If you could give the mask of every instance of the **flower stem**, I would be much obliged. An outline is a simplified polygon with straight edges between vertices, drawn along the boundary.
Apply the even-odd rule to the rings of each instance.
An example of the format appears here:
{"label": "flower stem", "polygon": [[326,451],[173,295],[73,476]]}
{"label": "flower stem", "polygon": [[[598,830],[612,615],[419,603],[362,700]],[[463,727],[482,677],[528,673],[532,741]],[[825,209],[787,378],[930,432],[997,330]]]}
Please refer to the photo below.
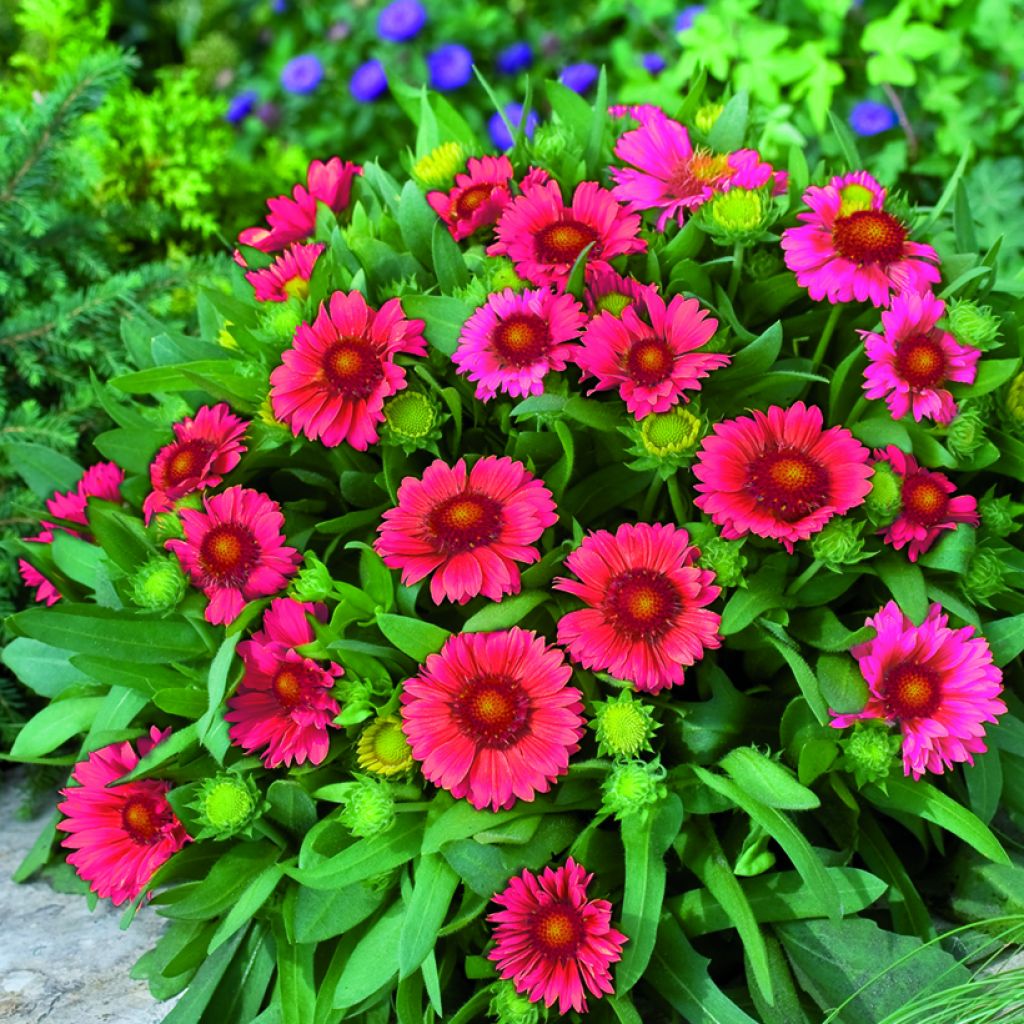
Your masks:
{"label": "flower stem", "polygon": [[731,302],[734,297],[739,283],[742,270],[744,254],[744,247],[740,242],[736,242],[734,246],[732,265],[727,289],[727,293]]}
{"label": "flower stem", "polygon": [[688,517],[688,504],[683,498],[681,494],[676,476],[674,475],[668,478],[667,483],[669,496],[674,516],[677,523],[681,524],[687,521]]}
{"label": "flower stem", "polygon": [[868,405],[868,400],[864,395],[860,395],[857,400],[850,413],[845,420],[845,425],[849,426],[857,422],[863,414]]}
{"label": "flower stem", "polygon": [[662,487],[662,479],[659,473],[655,472],[644,498],[641,508],[640,519],[641,522],[648,522],[653,514],[654,508]]}
{"label": "flower stem", "polygon": [[842,311],[842,307],[839,303],[832,306],[822,334],[812,357],[811,373],[816,373],[823,360],[830,341]]}
{"label": "flower stem", "polygon": [[807,583],[813,578],[822,567],[823,563],[819,560],[815,559],[793,582],[785,591],[786,596],[792,596],[798,593],[803,587]]}

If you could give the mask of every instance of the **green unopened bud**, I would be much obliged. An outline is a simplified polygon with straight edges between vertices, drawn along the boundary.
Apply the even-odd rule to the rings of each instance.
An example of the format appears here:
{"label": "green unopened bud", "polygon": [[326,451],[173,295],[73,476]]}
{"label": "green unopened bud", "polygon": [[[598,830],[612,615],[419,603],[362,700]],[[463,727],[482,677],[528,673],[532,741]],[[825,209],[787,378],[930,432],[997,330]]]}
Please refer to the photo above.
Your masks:
{"label": "green unopened bud", "polygon": [[948,428],[947,445],[950,452],[959,459],[969,460],[985,443],[985,420],[978,412],[964,404]]}
{"label": "green unopened bud", "polygon": [[716,235],[728,241],[749,241],[759,236],[770,223],[772,209],[770,201],[762,190],[750,190],[738,187],[714,195],[710,202],[706,204],[708,225]]}
{"label": "green unopened bud", "polygon": [[530,286],[530,282],[526,281],[516,273],[515,266],[511,261],[504,257],[488,258],[485,265],[488,279],[488,288],[491,293],[498,292],[510,287],[513,291],[520,292]]}
{"label": "green unopened bud", "polygon": [[145,563],[137,570],[132,579],[132,598],[139,607],[152,610],[169,610],[179,603],[186,591],[186,581],[178,559],[174,557],[154,556]]}
{"label": "green unopened bud", "polygon": [[155,534],[157,542],[161,544],[167,539],[179,539],[185,536],[180,518],[175,512],[157,513],[151,522],[150,527]]}
{"label": "green unopened bud", "polygon": [[549,167],[556,165],[568,152],[575,156],[577,152],[575,136],[566,126],[552,122],[545,122],[536,129],[532,144],[532,150],[538,162]]}
{"label": "green unopened bud", "polygon": [[304,555],[304,565],[292,582],[289,588],[289,593],[294,599],[304,602],[318,602],[323,601],[330,595],[334,588],[334,582],[328,569],[313,553],[307,551]]}
{"label": "green unopened bud", "polygon": [[434,400],[422,392],[406,389],[385,402],[383,409],[385,420],[381,432],[382,443],[401,447],[408,452],[428,447],[440,437],[441,412]]}
{"label": "green unopened bud", "polygon": [[617,819],[642,811],[664,797],[667,791],[664,782],[667,772],[658,759],[650,762],[635,761],[619,762],[612,769],[602,786],[603,798],[603,807]]}
{"label": "green unopened bud", "polygon": [[652,709],[645,704],[634,700],[629,690],[623,690],[616,700],[596,701],[593,705],[594,713],[589,724],[596,734],[599,755],[632,760],[645,750],[651,750],[650,741],[659,724],[654,719]]}
{"label": "green unopened bud", "polygon": [[839,215],[844,217],[854,213],[872,209],[875,201],[875,193],[868,187],[857,182],[852,182],[843,186],[840,190],[840,208]]}
{"label": "green unopened bud", "polygon": [[776,857],[769,847],[771,836],[762,826],[752,822],[748,833],[737,857],[733,870],[734,875],[745,877],[754,877],[768,871],[775,865]]}
{"label": "green unopened bud", "polygon": [[281,431],[291,433],[289,427],[284,423],[276,418],[269,394],[260,404],[257,411],[257,415],[261,423],[277,431]]}
{"label": "green unopened bud", "polygon": [[744,580],[744,571],[748,560],[742,553],[743,541],[730,541],[714,535],[700,546],[700,555],[698,562],[700,566],[715,573],[715,581],[719,586],[730,587],[740,586]]}
{"label": "green unopened bud", "polygon": [[746,272],[753,281],[762,281],[784,271],[785,266],[782,260],[774,250],[758,248],[748,254],[745,264]]}
{"label": "green unopened bud", "polygon": [[814,557],[830,568],[835,569],[858,561],[865,543],[861,536],[864,523],[835,516],[825,527],[811,538],[811,548]]}
{"label": "green unopened bud", "polygon": [[1001,319],[993,314],[991,307],[978,305],[974,300],[954,299],[948,304],[945,316],[949,331],[962,343],[984,350],[993,346],[1001,331]]}
{"label": "green unopened bud", "polygon": [[364,729],[357,746],[358,763],[361,768],[383,777],[392,777],[404,774],[412,768],[414,763],[410,746],[402,728],[401,720],[394,716],[389,715],[378,718]]}
{"label": "green unopened bud", "polygon": [[497,983],[494,995],[489,1005],[488,1013],[497,1024],[539,1024],[541,1009],[537,1003],[531,1002],[529,998],[518,993],[510,981],[502,981]]}
{"label": "green unopened bud", "polygon": [[395,820],[394,800],[388,783],[363,776],[356,776],[356,781],[349,784],[344,799],[345,808],[341,816],[342,823],[356,836],[369,837],[381,834],[391,828]]}
{"label": "green unopened bud", "polygon": [[1009,589],[1005,582],[1006,569],[1004,559],[995,551],[985,548],[979,548],[974,553],[961,580],[961,589],[969,600],[987,605],[990,598]]}
{"label": "green unopened bud", "polygon": [[1010,384],[1005,397],[1005,409],[1012,425],[1019,428],[1024,426],[1024,373],[1019,373]]}
{"label": "green unopened bud", "polygon": [[694,451],[700,435],[701,425],[700,419],[681,406],[676,406],[667,412],[649,414],[640,423],[641,435],[646,452],[658,458]]}
{"label": "green unopened bud", "polygon": [[898,516],[902,508],[902,480],[886,461],[874,463],[871,481],[871,490],[865,500],[865,509],[870,519],[877,525],[889,524]]}
{"label": "green unopened bud", "polygon": [[852,736],[839,742],[844,749],[844,767],[853,773],[858,786],[884,780],[893,768],[902,743],[900,734],[882,725],[867,722],[857,723]]}
{"label": "green unopened bud", "polygon": [[697,129],[704,134],[707,135],[711,130],[724,110],[724,104],[718,103],[705,103],[697,109],[694,115],[694,124]]}
{"label": "green unopened bud", "polygon": [[[300,323],[304,320],[303,300],[305,296],[297,295],[284,302],[275,302],[263,303],[261,307],[263,326],[275,337],[281,339],[291,339]],[[308,282],[301,282],[304,286],[308,297]]]}
{"label": "green unopened bud", "polygon": [[202,830],[196,838],[211,838],[215,840],[225,840],[247,830],[260,814],[261,796],[259,789],[250,777],[231,773],[222,773],[204,781],[196,797],[190,805],[197,813]]}
{"label": "green unopened bud", "polygon": [[1024,512],[1024,505],[1013,501],[1007,496],[996,497],[990,492],[979,501],[979,509],[982,525],[985,529],[999,537],[1004,538],[1009,536],[1021,529],[1021,524],[1018,519]]}
{"label": "green unopened bud", "polygon": [[216,340],[220,346],[231,350],[238,350],[238,345],[234,337],[228,329],[233,324],[227,320],[218,333]]}
{"label": "green unopened bud", "polygon": [[594,311],[595,315],[601,312],[608,312],[617,318],[621,318],[622,314],[627,307],[636,301],[633,297],[620,292],[610,291],[594,299]]}
{"label": "green unopened bud", "polygon": [[419,159],[412,167],[412,177],[424,188],[434,190],[446,190],[452,186],[455,176],[464,169],[466,162],[466,153],[460,143],[449,141],[440,145]]}

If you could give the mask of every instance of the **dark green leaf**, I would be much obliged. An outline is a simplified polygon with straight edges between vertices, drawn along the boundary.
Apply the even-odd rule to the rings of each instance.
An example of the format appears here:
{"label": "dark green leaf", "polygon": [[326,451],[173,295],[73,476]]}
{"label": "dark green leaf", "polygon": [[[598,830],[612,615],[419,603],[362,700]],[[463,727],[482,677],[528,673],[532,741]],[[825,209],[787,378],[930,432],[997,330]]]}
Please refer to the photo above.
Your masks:
{"label": "dark green leaf", "polygon": [[429,654],[438,652],[451,634],[447,631],[426,621],[387,613],[379,613],[376,617],[377,625],[386,638],[400,651],[417,661],[423,662]]}
{"label": "dark green leaf", "polygon": [[439,854],[426,854],[421,857],[416,871],[413,890],[405,917],[398,946],[398,963],[400,978],[406,978],[417,970],[433,947],[459,882],[458,877]]}
{"label": "dark green leaf", "polygon": [[375,993],[398,974],[399,944],[404,924],[405,908],[401,903],[395,903],[387,911],[360,940],[345,966],[334,994],[333,1002],[336,1007],[343,1008],[354,1006]]}

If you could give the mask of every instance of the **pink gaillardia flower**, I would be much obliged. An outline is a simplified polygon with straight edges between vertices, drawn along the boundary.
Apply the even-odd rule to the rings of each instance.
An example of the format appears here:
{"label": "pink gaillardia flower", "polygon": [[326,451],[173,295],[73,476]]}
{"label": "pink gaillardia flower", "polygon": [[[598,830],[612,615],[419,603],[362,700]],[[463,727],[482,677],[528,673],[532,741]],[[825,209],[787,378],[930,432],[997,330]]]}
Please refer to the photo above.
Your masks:
{"label": "pink gaillardia flower", "polygon": [[378,440],[378,425],[384,421],[383,401],[406,387],[406,370],[394,362],[398,354],[426,356],[423,320],[406,320],[399,298],[390,299],[378,310],[371,309],[359,291],[334,293],[327,304],[322,304],[313,324],[299,323],[291,348],[282,353],[282,363],[270,375],[273,415],[288,425],[296,436],[301,433],[311,440],[319,440],[329,448],[345,442],[361,452]]}
{"label": "pink gaillardia flower", "polygon": [[428,467],[421,478],[405,477],[397,491],[398,506],[385,511],[374,548],[389,568],[402,569],[402,583],[410,586],[432,573],[430,592],[435,604],[447,599],[461,604],[480,594],[495,601],[520,591],[521,581],[517,562],[531,564],[541,557],[534,545],[545,529],[558,521],[552,493],[520,463],[508,457],[487,456],[478,460],[468,472],[464,458],[450,466],[438,458]]}
{"label": "pink gaillardia flower", "polygon": [[869,452],[847,429],[837,426],[824,430],[821,409],[799,402],[786,409],[776,406],[715,425],[713,434],[705,437],[692,470],[698,479],[696,505],[721,527],[724,539],[737,539],[748,534],[779,540],[791,553],[795,543],[819,532],[831,518],[861,504],[870,490]]}
{"label": "pink gaillardia flower", "polygon": [[574,356],[584,378],[593,377],[598,380],[589,393],[617,388],[629,411],[639,420],[652,413],[666,411],[681,401],[689,402],[688,391],[701,390],[700,381],[715,369],[727,366],[731,358],[723,353],[698,352],[714,335],[719,323],[695,300],[676,295],[668,305],[657,293],[648,293],[643,299],[624,308],[620,316],[606,311],[593,318],[583,334],[582,346]]}
{"label": "pink gaillardia flower", "polygon": [[506,255],[514,262],[517,274],[539,286],[553,285],[563,287],[578,257],[590,245],[586,260],[586,276],[611,269],[609,261],[617,256],[646,251],[647,242],[638,236],[641,218],[626,211],[608,191],[591,181],[583,181],[576,187],[570,207],[565,206],[558,183],[550,180],[527,188],[505,208],[496,228],[496,241],[487,249],[488,255]]}
{"label": "pink gaillardia flower", "polygon": [[654,692],[684,682],[684,669],[702,658],[705,650],[720,647],[720,616],[706,607],[720,595],[714,573],[694,566],[700,551],[691,545],[686,530],[665,524],[621,524],[614,534],[604,530],[591,533],[565,560],[565,568],[579,577],[580,582],[559,576],[552,586],[582,599],[588,607],[565,615],[558,623],[557,639],[573,660],[588,669],[606,671],[620,679],[633,682],[639,691]]}
{"label": "pink gaillardia flower", "polygon": [[658,294],[659,289],[657,284],[646,284],[629,277],[623,276],[613,271],[600,271],[590,275],[585,284],[584,295],[587,311],[592,318],[603,312],[608,312],[619,317],[625,308],[632,304],[642,304],[652,295]]}
{"label": "pink gaillardia flower", "polygon": [[873,399],[884,398],[893,418],[900,419],[910,411],[917,422],[927,417],[941,424],[948,424],[954,419],[957,409],[952,394],[942,386],[949,381],[971,384],[976,380],[980,350],[958,343],[953,335],[937,327],[937,322],[945,314],[945,303],[930,293],[905,293],[893,297],[891,307],[881,313],[883,334],[860,330],[870,362],[864,372],[866,397]]}
{"label": "pink gaillardia flower", "polygon": [[885,448],[876,450],[874,463],[887,463],[900,480],[902,509],[896,520],[879,531],[883,536],[883,540],[897,551],[907,547],[908,558],[912,562],[929,550],[942,531],[956,529],[957,524],[963,523],[976,527],[980,524],[976,498],[969,495],[952,496],[956,488],[945,475],[920,466],[913,457],[892,444]]}
{"label": "pink gaillardia flower", "polygon": [[466,320],[453,360],[459,373],[477,383],[476,397],[484,401],[494,398],[499,391],[514,397],[543,393],[543,378],[550,372],[563,371],[578,347],[575,343],[587,318],[578,302],[569,294],[555,294],[548,290],[527,290],[518,294],[511,289],[488,296],[487,302]]}
{"label": "pink gaillardia flower", "polygon": [[239,242],[266,252],[278,251],[295,242],[305,241],[315,230],[318,204],[323,203],[337,214],[348,206],[353,179],[363,171],[359,166],[349,162],[342,162],[339,157],[333,157],[325,163],[314,159],[308,169],[306,186],[298,184],[293,187],[292,196],[282,195],[267,200],[269,211],[267,218],[268,228],[254,227],[243,230],[239,235]]}
{"label": "pink gaillardia flower", "polygon": [[159,450],[150,467],[152,491],[143,502],[143,510],[147,524],[154,514],[172,510],[176,501],[190,493],[218,486],[225,475],[237,466],[242,455],[247,449],[242,439],[249,424],[233,414],[226,402],[212,406],[201,406],[193,417],[187,417],[172,426],[176,440]]}
{"label": "pink gaillardia flower", "polygon": [[526,869],[510,881],[506,889],[493,899],[503,909],[487,917],[494,925],[495,946],[487,958],[496,962],[498,973],[532,1002],[543,1001],[547,1008],[558,1002],[558,1014],[566,1014],[572,1009],[582,1014],[587,1011],[587,992],[597,998],[614,991],[609,966],[621,959],[621,951],[628,938],[611,926],[612,905],[605,899],[587,899],[587,889],[593,877],[570,857],[563,868],[546,868],[539,876]]}
{"label": "pink gaillardia flower", "polygon": [[267,267],[248,272],[245,276],[254,289],[257,302],[284,302],[293,297],[304,299],[309,295],[309,282],[317,260],[326,246],[320,243],[310,244],[293,243]]}
{"label": "pink gaillardia flower", "polygon": [[29,562],[21,557],[18,561],[18,570],[26,587],[35,588],[34,600],[39,603],[45,603],[49,608],[63,597],[54,583],[45,576]]}
{"label": "pink gaillardia flower", "polygon": [[494,225],[513,197],[508,185],[514,176],[513,166],[506,156],[485,156],[480,158],[471,157],[467,162],[467,171],[456,176],[454,187],[448,192],[434,191],[427,194],[427,201],[446,225],[456,242],[467,238],[480,229]]}
{"label": "pink gaillardia flower", "polygon": [[860,713],[833,714],[832,727],[842,728],[862,719],[879,719],[899,723],[903,739],[904,774],[918,779],[927,771],[940,774],[957,762],[973,763],[973,755],[986,752],[984,722],[993,722],[1008,709],[999,696],[1002,690],[1002,671],[994,665],[989,643],[970,626],[959,629],[948,628],[948,617],[937,603],[932,605],[923,623],[916,627],[892,600],[865,623],[876,630],[876,637],[851,649],[869,688],[868,703]]}
{"label": "pink gaillardia flower", "polygon": [[555,779],[567,772],[570,755],[576,752],[584,729],[581,692],[568,685],[572,672],[561,651],[533,633],[516,627],[502,632],[457,634],[449,638],[439,653],[429,655],[417,676],[405,681],[401,698],[403,730],[425,778],[479,809],[490,807],[495,811],[512,807],[517,799],[532,801],[536,794],[547,792]]}
{"label": "pink gaillardia flower", "polygon": [[256,490],[234,486],[219,494],[203,498],[203,510],[183,509],[179,512],[185,539],[168,539],[164,546],[175,553],[194,585],[202,590],[210,600],[204,616],[213,625],[228,624],[238,617],[247,601],[277,593],[296,571],[302,557],[295,549],[284,544],[284,518],[277,503]]}
{"label": "pink gaillardia flower", "polygon": [[333,721],[342,709],[330,692],[336,678],[344,674],[343,667],[332,662],[325,669],[315,661],[298,653],[295,648],[313,641],[316,636],[307,616],[313,615],[323,622],[327,619],[327,607],[285,598],[273,600],[264,613],[261,630],[237,646],[245,666],[245,674],[235,693],[227,702],[229,710],[224,718],[231,724],[229,737],[249,754],[266,747],[261,756],[266,767],[307,763],[317,765],[323,761],[329,750],[328,728],[336,728]]}
{"label": "pink gaillardia flower", "polygon": [[95,893],[119,905],[138,896],[146,888],[156,871],[191,839],[165,797],[172,784],[165,780],[143,779],[116,786],[111,785],[130,772],[146,754],[169,734],[153,727],[148,736],[138,739],[138,754],[129,742],[115,743],[92,752],[72,770],[72,785],[61,790],[62,801],[57,808],[66,817],[55,826],[68,834],[61,844],[73,850],[66,858]]}
{"label": "pink gaillardia flower", "polygon": [[636,105],[613,105],[608,107],[607,111],[609,116],[618,119],[629,118],[636,121],[640,124],[644,124],[651,120],[668,118],[663,109],[655,105],[649,104],[638,104]]}
{"label": "pink gaillardia flower", "polygon": [[831,304],[866,300],[879,307],[888,306],[892,292],[926,292],[940,277],[937,252],[931,246],[909,240],[909,229],[899,218],[884,209],[886,191],[864,171],[833,179],[829,186],[809,186],[802,199],[812,210],[798,215],[803,225],[783,231],[781,243],[787,267],[795,273],[798,285],[806,288],[814,301],[828,300]]}

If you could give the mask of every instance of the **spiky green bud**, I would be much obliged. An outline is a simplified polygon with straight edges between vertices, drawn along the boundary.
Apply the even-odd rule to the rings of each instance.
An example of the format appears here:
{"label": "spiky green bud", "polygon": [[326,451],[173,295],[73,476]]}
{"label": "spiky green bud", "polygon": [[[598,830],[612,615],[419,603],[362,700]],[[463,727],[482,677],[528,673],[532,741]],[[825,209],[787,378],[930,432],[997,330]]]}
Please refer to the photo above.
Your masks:
{"label": "spiky green bud", "polygon": [[488,1013],[496,1024],[539,1024],[541,1010],[538,1005],[516,991],[512,983],[508,981],[499,981],[496,986],[494,995],[488,1007]]}
{"label": "spiky green bud", "polygon": [[162,545],[165,540],[172,539],[179,539],[184,537],[184,530],[179,516],[175,512],[157,513],[150,523],[150,529],[155,535],[157,542]]}
{"label": "spiky green bud", "polygon": [[858,786],[885,779],[895,765],[902,741],[899,733],[892,731],[883,724],[867,721],[856,723],[853,734],[839,742],[844,750],[844,767],[853,773]]}
{"label": "spiky green bud", "polygon": [[999,537],[1004,538],[1009,536],[1021,529],[1022,524],[1018,521],[1018,517],[1024,514],[1024,505],[1013,501],[1009,496],[995,497],[991,491],[979,501],[979,509],[982,525],[985,529]]}
{"label": "spiky green bud", "polygon": [[1019,429],[1024,427],[1024,373],[1019,373],[1011,382],[1007,390],[1005,398],[1005,410],[1013,426]]}
{"label": "spiky green bud", "polygon": [[642,752],[651,750],[650,741],[659,724],[654,718],[652,709],[644,703],[634,700],[630,690],[623,690],[615,700],[597,701],[593,704],[594,713],[588,725],[595,731],[599,755],[622,759],[634,759]]}
{"label": "spiky green bud", "polygon": [[871,490],[866,498],[864,507],[871,521],[877,525],[884,525],[893,521],[899,514],[902,508],[902,483],[900,478],[886,461],[874,463],[871,481]]}
{"label": "spiky green bud", "polygon": [[978,548],[974,553],[960,582],[963,593],[969,600],[988,605],[989,599],[1009,589],[1005,582],[1006,568],[1004,559],[997,552],[987,548]]}
{"label": "spiky green bud", "polygon": [[750,242],[760,237],[773,220],[774,206],[765,189],[750,190],[736,187],[726,192],[716,193],[709,202],[700,207],[699,214],[702,224],[716,240],[729,244]]}
{"label": "spiky green bud", "polygon": [[785,271],[785,266],[782,260],[775,251],[770,249],[758,248],[748,254],[745,264],[746,273],[753,281],[761,281]]}
{"label": "spiky green bud", "polygon": [[249,777],[229,772],[219,774],[203,782],[195,798],[190,805],[197,813],[201,829],[196,839],[225,840],[248,830],[261,813],[261,794],[254,781]]}
{"label": "spiky green bud", "polygon": [[422,392],[407,388],[386,401],[383,410],[385,420],[381,430],[381,443],[399,447],[408,452],[429,447],[440,438],[441,411],[433,398]]}
{"label": "spiky green bud", "polygon": [[547,167],[554,167],[568,154],[577,154],[575,135],[563,123],[545,122],[536,129],[532,143],[532,151],[537,161]]}
{"label": "spiky green bud", "polygon": [[628,815],[639,812],[663,798],[667,792],[664,780],[667,774],[659,759],[648,762],[636,760],[616,763],[602,785],[604,809],[620,820]]}
{"label": "spiky green bud", "polygon": [[320,602],[325,600],[332,592],[334,588],[334,581],[327,567],[311,552],[307,551],[304,555],[304,564],[289,586],[289,595],[296,600],[304,602]]}
{"label": "spiky green bud", "polygon": [[717,536],[713,536],[706,541],[700,544],[700,556],[697,562],[700,566],[715,573],[715,581],[719,586],[734,587],[742,585],[744,581],[744,571],[748,561],[742,553],[743,541],[730,541]]}
{"label": "spiky green bud", "polygon": [[187,588],[185,578],[179,561],[176,557],[154,556],[141,566],[132,577],[132,599],[139,607],[151,610],[168,610],[174,608],[183,598]]}
{"label": "spiky green bud", "polygon": [[283,339],[291,339],[300,323],[304,320],[304,312],[303,301],[308,294],[308,282],[304,282],[306,295],[297,294],[283,302],[275,302],[263,303],[261,307],[261,319],[266,330],[276,338]]}
{"label": "spiky green bud", "polygon": [[698,108],[694,115],[694,124],[697,129],[705,135],[709,133],[724,110],[724,104],[710,102],[702,105]]}
{"label": "spiky green bud", "polygon": [[353,782],[349,784],[344,799],[345,808],[341,816],[342,823],[356,836],[369,837],[381,834],[391,828],[395,820],[394,800],[389,783],[358,775]]}
{"label": "spiky green bud", "polygon": [[673,476],[679,468],[689,466],[703,430],[703,423],[700,416],[680,404],[663,413],[651,413],[638,422],[630,418],[627,426],[619,429],[634,441],[628,450],[637,459],[627,465],[632,469],[645,472],[654,469],[664,480]]}
{"label": "spiky green bud", "polygon": [[504,257],[487,258],[485,265],[488,287],[491,293],[502,291],[507,288],[520,292],[529,287],[530,283],[517,274],[513,262]]}
{"label": "spiky green bud", "polygon": [[834,517],[825,527],[811,538],[812,555],[831,569],[837,570],[841,567],[859,561],[865,543],[861,536],[864,524],[841,517]]}
{"label": "spiky green bud", "polygon": [[992,347],[1001,332],[1001,319],[993,314],[990,306],[982,306],[970,299],[954,299],[947,306],[945,317],[949,331],[962,343],[984,350]]}
{"label": "spiky green bud", "polygon": [[969,460],[985,443],[985,419],[978,411],[965,402],[948,428],[947,447],[952,454],[959,459]]}

